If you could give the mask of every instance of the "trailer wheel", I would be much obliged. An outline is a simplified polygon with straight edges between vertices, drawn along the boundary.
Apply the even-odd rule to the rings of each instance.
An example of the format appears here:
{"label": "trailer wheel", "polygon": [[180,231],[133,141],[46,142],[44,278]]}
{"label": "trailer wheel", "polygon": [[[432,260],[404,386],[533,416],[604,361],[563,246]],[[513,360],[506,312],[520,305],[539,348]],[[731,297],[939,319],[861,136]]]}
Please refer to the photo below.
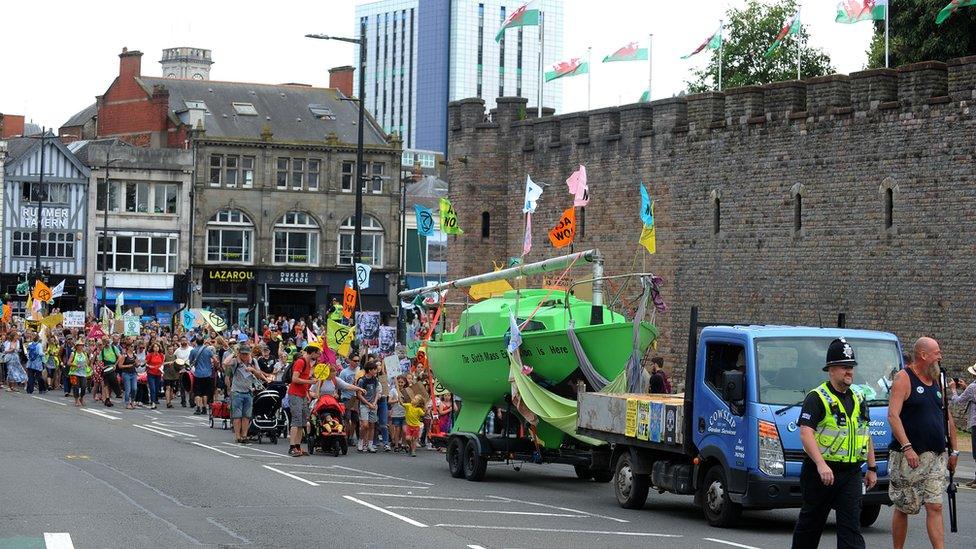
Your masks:
{"label": "trailer wheel", "polygon": [[464,439],[460,437],[453,436],[450,441],[447,448],[446,457],[449,467],[449,472],[453,478],[462,478],[465,476],[464,467],[464,452],[465,448]]}
{"label": "trailer wheel", "polygon": [[477,482],[483,480],[486,474],[487,468],[487,461],[486,457],[480,455],[476,444],[468,443],[464,445],[463,454],[463,470],[464,476],[467,480]]}
{"label": "trailer wheel", "polygon": [[633,470],[631,457],[629,452],[625,452],[617,458],[613,481],[615,495],[621,507],[629,509],[639,509],[643,507],[646,501],[649,487],[649,477],[645,474],[636,474]]}
{"label": "trailer wheel", "polygon": [[703,492],[701,500],[704,513],[708,524],[715,527],[730,527],[736,523],[742,511],[741,505],[734,503],[729,496],[727,479],[724,470],[721,465],[716,465],[707,471],[701,488]]}
{"label": "trailer wheel", "polygon": [[574,470],[578,479],[584,480],[588,480],[592,478],[592,473],[590,467],[587,465],[581,464],[574,465]]}
{"label": "trailer wheel", "polygon": [[860,514],[859,520],[862,527],[869,527],[873,525],[879,516],[881,509],[881,504],[874,504],[870,505],[863,505]]}

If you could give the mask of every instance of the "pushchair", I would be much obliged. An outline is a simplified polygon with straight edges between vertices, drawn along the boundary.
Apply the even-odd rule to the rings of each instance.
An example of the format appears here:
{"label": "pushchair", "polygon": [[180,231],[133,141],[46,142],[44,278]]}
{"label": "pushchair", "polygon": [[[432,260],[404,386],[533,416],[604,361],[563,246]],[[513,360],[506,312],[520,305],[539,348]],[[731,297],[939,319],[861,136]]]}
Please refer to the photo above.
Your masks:
{"label": "pushchair", "polygon": [[251,421],[248,433],[248,437],[255,437],[259,444],[263,437],[267,437],[272,444],[277,444],[284,421],[284,415],[282,411],[282,401],[287,387],[282,384],[271,383],[267,388],[254,391],[254,396]]}
{"label": "pushchair", "polygon": [[306,444],[308,453],[312,455],[317,447],[324,453],[331,453],[335,456],[348,454],[348,444],[342,424],[342,419],[345,407],[330,395],[322,395],[314,403],[310,419],[310,428],[306,436]]}

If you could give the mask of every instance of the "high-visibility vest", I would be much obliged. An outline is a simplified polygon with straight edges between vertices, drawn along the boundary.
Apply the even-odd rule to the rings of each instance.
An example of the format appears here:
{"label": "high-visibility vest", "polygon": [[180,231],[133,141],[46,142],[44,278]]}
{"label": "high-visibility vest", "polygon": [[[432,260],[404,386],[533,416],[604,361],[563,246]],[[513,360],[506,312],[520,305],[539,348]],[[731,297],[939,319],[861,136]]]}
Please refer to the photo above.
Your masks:
{"label": "high-visibility vest", "polygon": [[868,443],[870,435],[868,421],[862,417],[862,409],[864,405],[864,398],[859,392],[850,387],[854,400],[854,408],[849,416],[840,401],[830,390],[827,381],[812,391],[820,397],[826,413],[816,428],[815,437],[821,453],[825,461],[848,463],[862,462],[867,460]]}

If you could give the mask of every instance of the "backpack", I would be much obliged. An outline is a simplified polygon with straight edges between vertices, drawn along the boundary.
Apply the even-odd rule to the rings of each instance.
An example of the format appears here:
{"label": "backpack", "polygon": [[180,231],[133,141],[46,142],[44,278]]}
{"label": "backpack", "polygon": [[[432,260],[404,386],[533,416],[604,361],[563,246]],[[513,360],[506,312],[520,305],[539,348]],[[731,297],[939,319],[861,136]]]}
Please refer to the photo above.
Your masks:
{"label": "backpack", "polygon": [[300,360],[304,360],[303,358],[299,358],[294,361],[288,366],[286,368],[283,372],[282,377],[282,381],[285,383],[291,384],[295,365]]}

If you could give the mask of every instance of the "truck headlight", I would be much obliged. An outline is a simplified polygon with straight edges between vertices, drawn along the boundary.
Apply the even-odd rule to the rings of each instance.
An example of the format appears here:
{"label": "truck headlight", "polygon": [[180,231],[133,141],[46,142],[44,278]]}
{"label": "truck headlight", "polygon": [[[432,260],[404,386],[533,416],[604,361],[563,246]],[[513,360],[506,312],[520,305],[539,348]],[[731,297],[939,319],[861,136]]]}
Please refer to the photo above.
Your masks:
{"label": "truck headlight", "polygon": [[758,460],[760,471],[769,476],[783,476],[785,471],[785,460],[781,442],[775,423],[764,421],[759,421],[759,434],[758,447],[759,451]]}

